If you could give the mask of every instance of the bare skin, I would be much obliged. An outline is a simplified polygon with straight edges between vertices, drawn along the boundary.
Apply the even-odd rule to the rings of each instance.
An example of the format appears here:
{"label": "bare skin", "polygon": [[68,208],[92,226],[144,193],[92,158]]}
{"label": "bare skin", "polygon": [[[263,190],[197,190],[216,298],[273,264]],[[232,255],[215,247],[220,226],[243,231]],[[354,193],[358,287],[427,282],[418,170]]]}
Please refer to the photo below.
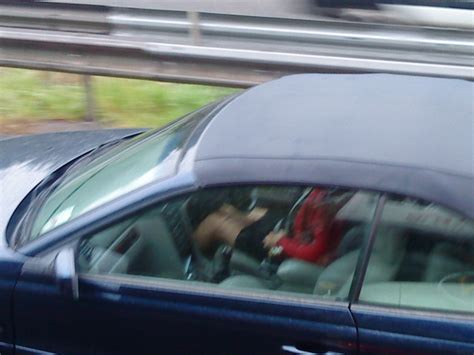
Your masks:
{"label": "bare skin", "polygon": [[265,249],[269,249],[268,250],[277,245],[278,241],[286,234],[285,231],[281,230],[280,231],[272,232],[271,232],[268,234],[267,235],[262,242]]}
{"label": "bare skin", "polygon": [[267,210],[262,208],[255,208],[247,214],[241,212],[232,206],[227,204],[225,204],[216,211],[207,216],[199,225],[194,234],[194,238],[198,246],[201,250],[205,250],[209,248],[212,242],[217,241],[225,243],[230,246],[234,246],[236,238],[242,230],[249,225],[257,221],[264,216]]}

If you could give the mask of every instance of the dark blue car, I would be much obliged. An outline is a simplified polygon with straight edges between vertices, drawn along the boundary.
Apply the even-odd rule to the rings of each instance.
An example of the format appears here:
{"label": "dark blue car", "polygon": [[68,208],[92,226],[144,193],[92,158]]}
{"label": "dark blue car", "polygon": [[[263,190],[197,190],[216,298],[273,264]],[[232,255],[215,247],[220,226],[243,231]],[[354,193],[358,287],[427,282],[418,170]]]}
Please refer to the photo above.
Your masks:
{"label": "dark blue car", "polygon": [[174,353],[185,354],[301,354],[474,353],[474,243],[473,82],[457,80],[387,75],[297,75],[270,82],[203,108],[158,131],[111,131],[60,133],[12,138],[0,141],[0,354]]}

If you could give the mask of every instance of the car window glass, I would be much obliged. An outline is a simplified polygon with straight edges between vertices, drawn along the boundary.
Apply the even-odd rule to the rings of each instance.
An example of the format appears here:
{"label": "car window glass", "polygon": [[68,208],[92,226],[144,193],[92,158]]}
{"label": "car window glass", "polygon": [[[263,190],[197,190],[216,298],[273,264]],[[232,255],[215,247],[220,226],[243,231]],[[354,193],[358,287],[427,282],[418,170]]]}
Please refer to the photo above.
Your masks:
{"label": "car window glass", "polygon": [[361,301],[372,303],[393,305],[399,307],[412,307],[438,310],[474,312],[474,222],[440,206],[408,198],[392,196],[387,200],[381,218],[360,297]]}
{"label": "car window glass", "polygon": [[287,292],[331,299],[345,299],[348,295],[362,242],[367,236],[378,195],[369,192],[294,186],[254,186],[207,189],[169,200],[155,207],[83,240],[80,244],[78,267],[81,272],[93,274],[118,274],[171,279],[209,285],[224,289],[248,289],[265,292]]}
{"label": "car window glass", "polygon": [[194,122],[185,120],[159,133],[137,141],[127,146],[118,152],[115,150],[94,161],[85,168],[66,177],[54,190],[40,208],[32,227],[30,240],[94,208],[156,180],[172,175],[180,153],[180,148],[193,126]]}

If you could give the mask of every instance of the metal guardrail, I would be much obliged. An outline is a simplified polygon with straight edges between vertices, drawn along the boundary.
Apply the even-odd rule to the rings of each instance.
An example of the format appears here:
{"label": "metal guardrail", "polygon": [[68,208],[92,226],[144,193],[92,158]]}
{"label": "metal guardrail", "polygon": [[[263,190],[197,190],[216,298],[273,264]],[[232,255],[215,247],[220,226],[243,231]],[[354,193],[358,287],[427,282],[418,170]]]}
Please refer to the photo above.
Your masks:
{"label": "metal guardrail", "polygon": [[287,74],[306,72],[383,72],[474,79],[474,37],[472,31],[408,26],[369,24],[341,21],[299,20],[175,11],[147,10],[98,6],[85,6],[58,4],[27,3],[0,5],[0,65],[90,74],[245,87]]}

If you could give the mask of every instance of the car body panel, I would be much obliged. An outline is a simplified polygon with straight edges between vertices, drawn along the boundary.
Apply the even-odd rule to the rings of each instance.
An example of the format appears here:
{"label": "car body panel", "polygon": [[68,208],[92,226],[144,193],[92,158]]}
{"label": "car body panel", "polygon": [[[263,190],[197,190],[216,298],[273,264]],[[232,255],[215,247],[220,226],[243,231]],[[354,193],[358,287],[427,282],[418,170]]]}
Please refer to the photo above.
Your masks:
{"label": "car body panel", "polygon": [[363,305],[352,305],[351,309],[358,325],[359,337],[361,353],[385,353],[395,348],[406,353],[414,354],[435,352],[442,353],[474,353],[474,325],[473,316],[469,314],[447,314],[442,312],[401,309]]}
{"label": "car body panel", "polygon": [[15,306],[12,313],[15,325],[15,345],[20,352],[26,354],[60,353],[75,354],[87,354],[93,352],[93,341],[90,329],[90,308],[85,304],[65,295],[58,286],[54,270],[49,264],[35,259],[31,259],[25,263],[15,288]]}
{"label": "car body panel", "polygon": [[[197,288],[166,282],[149,282],[150,286],[146,288],[146,281],[127,283],[125,279],[106,280],[89,276],[82,283],[82,297],[96,309],[95,315],[98,329],[108,329],[97,334],[98,353],[129,353],[136,349],[141,353],[157,353],[156,337],[160,334],[159,351],[187,353],[204,351],[209,354],[240,354],[244,353],[273,354],[281,353],[281,347],[285,345],[299,345],[308,350],[323,349],[350,353],[356,351],[356,332],[347,304],[342,303],[338,305],[313,302],[310,306],[304,300],[283,301],[273,301],[266,294],[259,297],[257,293],[247,298],[230,293],[222,295],[219,290],[203,286]],[[117,338],[126,338],[127,342],[112,342]]]}
{"label": "car body panel", "polygon": [[13,252],[7,249],[0,249],[0,320],[0,352],[3,354],[8,354],[13,353],[14,332],[12,315],[13,309],[13,291],[25,259],[22,255]]}

